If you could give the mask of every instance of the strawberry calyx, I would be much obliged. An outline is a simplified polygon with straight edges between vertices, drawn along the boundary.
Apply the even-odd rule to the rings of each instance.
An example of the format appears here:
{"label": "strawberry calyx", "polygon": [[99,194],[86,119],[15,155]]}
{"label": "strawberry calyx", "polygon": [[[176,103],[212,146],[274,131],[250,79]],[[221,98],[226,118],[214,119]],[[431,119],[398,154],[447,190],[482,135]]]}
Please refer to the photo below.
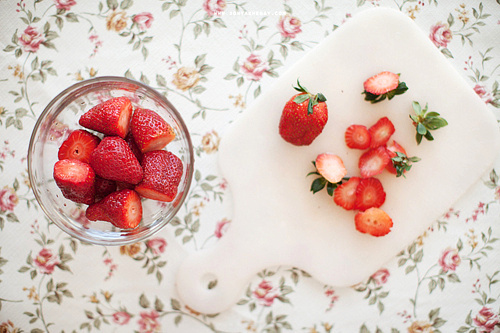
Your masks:
{"label": "strawberry calyx", "polygon": [[390,100],[396,96],[396,95],[400,95],[406,92],[408,88],[405,82],[400,82],[399,79],[400,74],[396,74],[389,72],[382,72],[378,74],[371,77],[365,81],[364,86],[364,90],[362,94],[365,94],[365,101],[368,101],[373,104],[380,102],[386,99]]}
{"label": "strawberry calyx", "polygon": [[293,101],[297,104],[300,104],[309,99],[307,111],[308,109],[308,114],[312,114],[314,112],[313,107],[321,102],[325,102],[327,100],[325,96],[321,93],[313,94],[309,92],[306,88],[301,85],[298,79],[297,80],[297,87],[292,87],[296,90],[302,93],[296,96]]}
{"label": "strawberry calyx", "polygon": [[421,160],[418,156],[408,157],[405,153],[399,152],[395,152],[396,156],[392,157],[391,160],[393,165],[396,170],[396,177],[398,177],[402,176],[406,178],[405,173],[411,169],[413,163],[420,161]]}
{"label": "strawberry calyx", "polygon": [[335,189],[345,181],[348,181],[350,177],[344,177],[339,181],[335,183],[328,181],[325,177],[321,175],[317,169],[315,161],[311,161],[315,168],[315,172],[314,170],[306,175],[309,176],[313,175],[318,176],[318,177],[314,179],[311,185],[310,190],[314,194],[322,190],[326,187],[326,188],[328,195],[333,196],[334,194]]}
{"label": "strawberry calyx", "polygon": [[408,115],[413,122],[413,124],[416,128],[416,141],[419,145],[424,137],[426,139],[433,142],[434,138],[430,132],[432,130],[436,130],[440,128],[444,127],[449,124],[444,118],[440,117],[440,114],[434,111],[428,112],[428,107],[427,103],[423,109],[419,103],[419,102],[413,100],[412,107],[415,113],[414,115]]}

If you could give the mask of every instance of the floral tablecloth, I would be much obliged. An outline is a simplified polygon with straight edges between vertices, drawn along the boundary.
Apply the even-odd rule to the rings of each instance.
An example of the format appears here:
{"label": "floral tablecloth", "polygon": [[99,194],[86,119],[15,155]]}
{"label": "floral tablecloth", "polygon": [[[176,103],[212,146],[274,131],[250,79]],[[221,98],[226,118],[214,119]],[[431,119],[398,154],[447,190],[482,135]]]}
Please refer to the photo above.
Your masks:
{"label": "floral tablecloth", "polygon": [[[0,6],[0,332],[326,332],[500,332],[500,161],[463,197],[427,231],[363,283],[347,288],[321,285],[305,272],[293,267],[270,267],[254,277],[236,305],[226,312],[210,316],[198,313],[181,302],[175,290],[175,273],[185,254],[214,246],[231,225],[231,191],[217,167],[218,143],[228,126],[288,68],[327,36],[359,12],[377,6],[395,8],[412,18],[500,121],[500,0],[283,0],[279,1],[207,0],[91,0],[2,0]],[[104,75],[126,76],[148,84],[167,96],[185,118],[193,139],[196,156],[194,181],[185,205],[172,223],[149,239],[135,244],[119,247],[92,246],[69,237],[48,220],[38,206],[29,185],[26,159],[31,130],[46,104],[59,92],[77,81]]]}

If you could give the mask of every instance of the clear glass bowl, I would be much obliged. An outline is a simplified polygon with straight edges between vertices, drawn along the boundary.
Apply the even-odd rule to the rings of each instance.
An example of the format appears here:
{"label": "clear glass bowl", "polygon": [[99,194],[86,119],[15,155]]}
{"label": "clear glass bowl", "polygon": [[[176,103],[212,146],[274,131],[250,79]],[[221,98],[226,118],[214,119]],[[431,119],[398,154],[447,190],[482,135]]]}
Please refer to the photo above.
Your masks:
{"label": "clear glass bowl", "polygon": [[[99,77],[77,83],[68,88],[55,97],[47,106],[36,123],[31,136],[28,153],[28,170],[31,187],[40,206],[51,221],[68,234],[85,242],[102,245],[123,245],[139,241],[152,235],[164,227],[176,214],[187,196],[193,175],[194,159],[193,148],[188,130],[180,114],[165,97],[147,85],[121,77]],[[73,129],[83,128],[78,124],[79,117],[92,107],[110,98],[127,96],[134,106],[154,110],[164,118],[173,128],[177,137],[165,148],[179,157],[184,165],[182,178],[179,185],[177,197],[170,203],[161,202],[149,199],[143,199],[143,219],[137,228],[130,230],[121,230],[108,222],[87,220],[85,216],[86,205],[78,204],[64,198],[53,178],[53,167],[58,158],[57,154],[59,147]]]}

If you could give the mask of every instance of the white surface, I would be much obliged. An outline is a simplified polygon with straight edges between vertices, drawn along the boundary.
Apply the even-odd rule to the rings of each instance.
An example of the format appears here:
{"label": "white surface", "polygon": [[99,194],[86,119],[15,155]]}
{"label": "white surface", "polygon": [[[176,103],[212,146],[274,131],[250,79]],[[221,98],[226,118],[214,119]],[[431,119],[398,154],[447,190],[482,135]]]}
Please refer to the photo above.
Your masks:
{"label": "white surface", "polygon": [[[180,267],[177,284],[181,299],[192,309],[205,313],[222,312],[240,299],[250,278],[264,268],[277,265],[289,265],[301,268],[323,283],[334,286],[353,285],[365,279],[417,237],[448,209],[491,166],[500,142],[496,121],[484,104],[445,59],[422,31],[407,17],[399,12],[386,9],[372,9],[359,14],[332,34],[288,71],[235,122],[220,144],[220,166],[234,196],[234,213],[231,227],[215,247],[190,255]],[[405,147],[409,155],[422,158],[403,179],[386,172],[378,177],[386,190],[387,198],[382,208],[393,218],[394,228],[388,236],[376,238],[357,232],[354,227],[354,212],[348,212],[335,205],[325,190],[314,195],[308,190],[314,177],[305,177],[312,169],[311,161],[321,152],[332,152],[342,157],[350,176],[359,175],[357,164],[361,152],[347,148],[343,137],[345,129],[352,123],[370,125],[386,115],[397,127],[393,138]],[[309,147],[297,147],[287,143],[278,135],[278,125],[282,107],[294,92],[292,88],[297,78],[312,92],[320,91],[328,98],[329,120],[324,131]],[[404,95],[373,105],[365,101],[361,95],[363,80],[383,70],[399,73],[410,89]],[[438,112],[449,122],[448,126],[433,132],[435,142],[424,141],[417,147],[415,140],[415,130],[408,116],[412,112],[411,103],[414,99]],[[208,282],[217,279],[217,286],[207,289]]]}

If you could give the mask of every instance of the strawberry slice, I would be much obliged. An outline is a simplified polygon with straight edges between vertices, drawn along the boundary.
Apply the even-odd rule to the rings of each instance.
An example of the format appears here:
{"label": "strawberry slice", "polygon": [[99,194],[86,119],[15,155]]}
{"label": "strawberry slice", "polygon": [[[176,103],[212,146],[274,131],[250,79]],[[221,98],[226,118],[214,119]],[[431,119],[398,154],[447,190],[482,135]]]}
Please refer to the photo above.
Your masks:
{"label": "strawberry slice", "polygon": [[374,176],[382,173],[391,160],[387,151],[383,145],[379,147],[370,149],[361,155],[358,164],[360,171],[361,176],[365,178]]}
{"label": "strawberry slice", "polygon": [[391,162],[386,166],[386,170],[393,174],[397,174],[397,171],[392,162],[392,158],[397,156],[397,152],[403,153],[403,154],[407,155],[406,150],[398,143],[394,140],[391,141],[391,142],[387,144],[386,148],[390,158],[391,158]]}
{"label": "strawberry slice", "polygon": [[366,233],[376,237],[384,236],[390,232],[393,225],[393,222],[391,218],[386,212],[379,208],[370,208],[363,212],[358,212],[355,216],[355,226],[358,231],[362,233]]}
{"label": "strawberry slice", "polygon": [[374,207],[380,207],[384,203],[386,198],[386,194],[380,181],[376,178],[371,177],[361,179],[356,189],[355,202],[354,207],[361,211]]}
{"label": "strawberry slice", "polygon": [[399,75],[388,71],[384,71],[369,78],[365,81],[363,86],[365,91],[375,95],[381,95],[393,90],[397,88],[399,84]]}
{"label": "strawberry slice", "polygon": [[97,175],[106,179],[133,184],[137,184],[142,180],[143,172],[141,165],[128,145],[122,137],[114,136],[109,136],[102,139],[102,140],[98,146],[92,153],[90,159],[90,164]]}
{"label": "strawberry slice", "polygon": [[366,149],[370,147],[371,138],[368,130],[366,126],[362,125],[353,124],[346,129],[345,136],[345,140],[346,144],[349,148],[356,149]]}
{"label": "strawberry slice", "polygon": [[178,186],[182,177],[183,167],[182,161],[177,156],[170,152],[163,150],[155,150],[144,154],[142,164],[144,171],[144,176],[142,180],[134,189],[143,197],[164,202],[169,202],[173,201],[177,194]]}
{"label": "strawberry slice", "polygon": [[139,148],[143,153],[148,151],[159,150],[163,148],[175,138],[175,133],[172,127],[157,113],[151,110],[139,108],[140,109],[136,109],[132,117],[131,126],[131,132],[136,143]]}
{"label": "strawberry slice", "polygon": [[327,153],[322,153],[317,156],[315,163],[316,168],[320,175],[324,177],[328,182],[332,183],[336,183],[341,181],[343,177],[347,174],[347,171],[342,160],[339,156],[333,154]]}
{"label": "strawberry slice", "polygon": [[91,152],[96,148],[100,141],[100,138],[93,134],[85,130],[79,129],[72,132],[67,139],[63,142],[58,151],[58,160],[67,159],[76,159],[86,163],[89,163]]}
{"label": "strawberry slice", "polygon": [[130,129],[130,121],[133,109],[131,102],[127,97],[117,97],[110,99],[95,106],[82,115],[79,120],[79,124],[84,127],[111,136],[119,136],[124,139]]}
{"label": "strawberry slice", "polygon": [[56,184],[60,189],[64,197],[76,203],[90,204],[94,202],[95,198],[95,189],[94,185],[95,179],[95,173],[89,164],[76,159],[65,159],[55,162],[53,170],[53,176]]}
{"label": "strawberry slice", "polygon": [[142,206],[140,197],[134,190],[125,189],[124,190],[116,191],[110,194],[103,199],[93,204],[89,205],[86,210],[86,217],[92,221],[97,221],[97,220],[110,222],[115,226],[122,229],[131,229],[137,227],[142,218]]}
{"label": "strawberry slice", "polygon": [[355,209],[356,195],[356,191],[361,179],[362,178],[356,177],[351,177],[347,182],[343,183],[336,188],[333,197],[336,204],[347,210]]}
{"label": "strawberry slice", "polygon": [[374,148],[385,145],[389,140],[392,135],[395,131],[395,128],[392,122],[386,117],[382,117],[373,125],[368,129],[371,139],[370,148]]}

